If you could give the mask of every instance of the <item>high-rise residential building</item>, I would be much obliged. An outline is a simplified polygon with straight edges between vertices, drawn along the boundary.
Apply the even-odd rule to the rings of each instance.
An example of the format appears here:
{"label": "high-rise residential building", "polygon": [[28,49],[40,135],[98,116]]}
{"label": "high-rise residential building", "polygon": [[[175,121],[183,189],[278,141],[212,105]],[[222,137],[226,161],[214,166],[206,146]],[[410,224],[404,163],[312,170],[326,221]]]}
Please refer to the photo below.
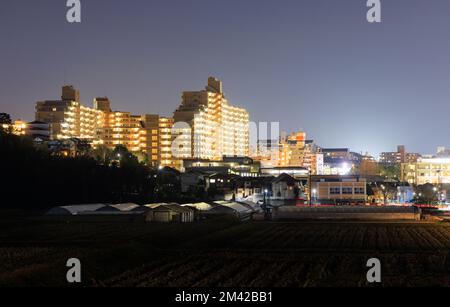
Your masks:
{"label": "high-rise residential building", "polygon": [[285,167],[286,166],[304,166],[305,150],[306,132],[296,132],[289,135],[285,138],[281,139],[280,144],[280,151],[279,166]]}
{"label": "high-rise residential building", "polygon": [[278,167],[303,167],[315,175],[322,174],[323,170],[323,155],[320,148],[311,140],[306,140],[306,132],[295,132],[285,136],[280,137]]}
{"label": "high-rise residential building", "polygon": [[61,100],[47,101],[41,101],[36,103],[36,110],[35,117],[36,121],[48,123],[50,124],[50,134],[52,139],[65,139],[70,138],[95,139],[100,120],[102,115],[101,111],[81,105],[79,91],[73,88],[73,86],[64,86],[62,89],[62,93]]}
{"label": "high-rise residential building", "polygon": [[167,166],[177,168],[179,167],[172,158],[172,136],[173,118],[162,117],[158,115],[147,114],[142,116],[143,127],[146,137],[145,148],[144,150],[148,155],[151,164],[155,166],[159,166],[163,167]]}
{"label": "high-rise residential building", "polygon": [[244,109],[230,105],[225,96],[223,89],[222,82],[210,76],[205,90],[183,92],[181,105],[174,113],[175,126],[174,145],[176,159],[189,158],[195,158],[215,160],[220,160],[224,156],[248,156],[249,152],[249,113]]}
{"label": "high-rise residential building", "polygon": [[287,169],[292,168],[303,168],[312,174],[317,175],[322,174],[324,162],[323,154],[321,152],[321,148],[315,144],[313,140],[306,140],[306,132],[296,132],[289,134],[283,132],[278,140],[257,140],[258,149],[257,154],[253,156],[254,160],[260,161],[263,168]]}
{"label": "high-rise residential building", "polygon": [[267,168],[272,167],[276,167],[279,165],[280,145],[279,139],[271,140],[264,139],[257,141],[257,148],[256,153],[252,154],[252,156],[255,160],[260,162],[262,167]]}
{"label": "high-rise residential building", "polygon": [[116,145],[123,145],[133,152],[141,152],[146,154],[150,165],[157,166],[167,166],[174,167],[172,159],[171,150],[173,119],[151,114],[139,115],[133,115],[129,112],[112,111],[109,99],[105,97],[101,97],[94,100],[94,107],[103,112],[101,123],[98,136],[98,143],[113,149]]}
{"label": "high-rise residential building", "polygon": [[36,121],[49,124],[50,130],[50,138],[55,140],[73,138],[85,139],[90,141],[94,147],[102,145],[113,150],[117,145],[123,145],[130,151],[136,153],[143,153],[147,155],[149,163],[154,166],[174,166],[171,153],[171,148],[173,119],[150,114],[142,115],[134,115],[129,112],[112,111],[110,100],[106,97],[99,97],[94,99],[92,108],[81,105],[79,91],[70,86],[63,86],[61,100],[36,102]]}
{"label": "high-rise residential building", "polygon": [[123,112],[115,111],[113,112],[103,113],[102,125],[98,128],[97,137],[95,144],[103,145],[109,148],[114,148],[118,145],[122,145],[128,148],[129,151],[134,152],[143,152],[146,145],[146,137],[142,122],[142,117],[139,115],[133,115],[129,112]]}
{"label": "high-rise residential building", "polygon": [[95,109],[101,112],[101,116],[99,122],[96,139],[94,143],[96,145],[102,145],[112,149],[119,145],[126,146],[130,152],[143,152],[146,144],[146,137],[144,129],[143,131],[142,117],[139,115],[133,115],[129,112],[112,111],[110,102],[107,97],[94,98],[93,104]]}
{"label": "high-rise residential building", "polygon": [[382,152],[380,155],[380,161],[379,161],[381,164],[392,165],[403,163],[415,162],[420,158],[420,154],[414,153],[407,153],[404,145],[399,145],[397,148],[397,152]]}

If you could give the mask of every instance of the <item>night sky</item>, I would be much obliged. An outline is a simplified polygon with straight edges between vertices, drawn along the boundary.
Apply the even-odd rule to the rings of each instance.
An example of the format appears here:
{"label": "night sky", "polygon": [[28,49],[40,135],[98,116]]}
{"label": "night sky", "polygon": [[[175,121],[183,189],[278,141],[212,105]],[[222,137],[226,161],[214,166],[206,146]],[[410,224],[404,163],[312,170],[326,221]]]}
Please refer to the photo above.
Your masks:
{"label": "night sky", "polygon": [[82,24],[66,23],[66,0],[2,0],[0,4],[0,112],[10,113],[14,119],[33,120],[36,100],[59,99],[62,84],[72,84],[80,90],[83,104],[91,105],[95,96],[109,96],[115,109],[137,113],[158,113],[171,116],[179,104],[182,90],[202,90],[209,75],[222,79],[226,94],[231,103],[247,108],[253,121],[279,121],[285,130],[303,129],[320,145],[327,147],[348,147],[356,151],[369,151],[373,154],[394,150],[397,144],[405,144],[408,150],[433,154],[438,146],[450,146],[450,0],[382,0],[382,24],[369,24],[366,19],[366,0],[119,0],[82,0]]}

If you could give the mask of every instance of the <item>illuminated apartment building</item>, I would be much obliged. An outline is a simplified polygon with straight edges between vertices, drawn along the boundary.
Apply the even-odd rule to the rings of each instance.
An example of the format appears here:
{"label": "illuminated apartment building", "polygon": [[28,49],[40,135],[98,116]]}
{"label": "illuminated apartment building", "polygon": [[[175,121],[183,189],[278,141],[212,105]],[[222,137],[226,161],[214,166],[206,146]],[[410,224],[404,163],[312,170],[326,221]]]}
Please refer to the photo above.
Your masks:
{"label": "illuminated apartment building", "polygon": [[129,151],[134,152],[140,152],[144,151],[145,147],[146,136],[141,123],[141,116],[132,115],[130,112],[122,112],[114,111],[116,112],[104,113],[102,126],[98,131],[98,136],[95,143],[113,149],[118,145],[122,145],[128,148]]}
{"label": "illuminated apartment building", "polygon": [[96,133],[102,115],[101,111],[86,107],[80,104],[79,99],[80,98],[79,91],[75,90],[72,86],[63,86],[61,100],[36,102],[36,110],[35,117],[36,121],[48,123],[50,124],[50,134],[52,139],[60,139],[75,138],[90,139],[92,140],[96,138]]}
{"label": "illuminated apartment building", "polygon": [[[206,88],[202,91],[188,92],[184,92],[182,96],[182,105],[174,112],[175,128],[174,143],[176,151],[176,158],[194,158],[216,160],[220,160],[224,156],[248,156],[249,152],[249,113],[244,109],[232,106],[228,102],[223,92],[222,86],[222,82],[214,78],[210,77]],[[181,134],[181,129],[185,132]]]}
{"label": "illuminated apartment building", "polygon": [[80,93],[71,86],[64,86],[62,90],[62,101],[48,101],[38,102],[36,106],[36,121],[50,124],[50,137],[55,140],[73,138],[86,139],[92,141],[93,147],[103,145],[113,150],[117,145],[124,145],[130,152],[147,154],[150,165],[158,166],[172,166],[171,151],[171,130],[173,123],[173,119],[161,117],[157,115],[134,115],[129,112],[112,111],[110,100],[106,97],[99,97],[94,99],[92,108],[81,105],[79,101]]}
{"label": "illuminated apartment building", "polygon": [[173,119],[159,116],[160,115],[152,115],[148,114],[143,116],[143,125],[146,137],[144,151],[148,154],[151,165],[164,167],[166,166],[173,167],[177,167],[172,159],[172,135]]}
{"label": "illuminated apartment building", "polygon": [[102,115],[99,122],[99,127],[97,130],[97,137],[94,143],[96,145],[103,145],[113,150],[118,145],[122,145],[128,148],[129,151],[134,152],[142,152],[145,148],[146,137],[141,120],[141,116],[133,115],[129,112],[112,111],[111,108],[109,99],[105,97],[102,97],[94,99],[94,108],[102,112]]}
{"label": "illuminated apartment building", "polygon": [[401,180],[410,183],[410,184],[421,185],[429,183],[435,185],[446,184],[450,184],[450,157],[435,157],[433,158],[420,158],[417,162],[409,163],[402,163],[401,168]]}
{"label": "illuminated apartment building", "polygon": [[285,138],[281,139],[279,148],[280,148],[279,162],[279,166],[283,167],[290,166],[303,166],[304,162],[305,154],[305,150],[306,132],[297,132],[291,134]]}
{"label": "illuminated apartment building", "polygon": [[257,140],[257,148],[256,153],[250,156],[255,160],[260,162],[262,167],[265,168],[277,167],[279,165],[280,145],[278,139],[274,140],[269,140],[266,139],[262,140]]}
{"label": "illuminated apartment building", "polygon": [[306,140],[306,132],[296,132],[280,139],[279,150],[279,154],[278,167],[301,167],[305,168],[311,172],[311,174],[316,175],[322,174],[323,170],[323,154],[321,154],[320,149],[312,140]]}
{"label": "illuminated apartment building", "polygon": [[171,150],[172,136],[171,132],[173,124],[173,119],[150,114],[140,115],[133,115],[128,112],[123,112],[111,111],[110,101],[105,97],[94,99],[94,107],[103,112],[98,138],[98,143],[106,146],[112,149],[119,145],[123,145],[133,152],[141,152],[147,154],[148,158],[149,164],[153,166],[173,166]]}

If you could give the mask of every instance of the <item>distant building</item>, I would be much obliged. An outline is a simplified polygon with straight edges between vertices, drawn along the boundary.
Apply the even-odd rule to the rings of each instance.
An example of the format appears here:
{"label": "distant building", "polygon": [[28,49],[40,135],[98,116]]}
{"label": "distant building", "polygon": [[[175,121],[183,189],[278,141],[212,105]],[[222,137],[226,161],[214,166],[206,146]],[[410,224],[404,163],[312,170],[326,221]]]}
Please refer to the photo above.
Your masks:
{"label": "distant building", "polygon": [[401,180],[416,185],[421,185],[429,183],[435,185],[446,184],[450,184],[450,157],[434,157],[430,158],[420,158],[417,162],[407,163],[401,163]]}
{"label": "distant building", "polygon": [[351,151],[347,148],[323,148],[321,149],[323,156],[323,166],[321,174],[324,175],[351,175],[354,169],[360,165],[363,159],[363,155]]}
{"label": "distant building", "polygon": [[301,178],[306,178],[310,175],[310,171],[306,168],[304,167],[272,167],[268,168],[262,168],[261,171],[261,175],[264,176],[272,176],[276,177],[281,175],[282,174],[287,174],[293,177],[298,179]]}
{"label": "distant building", "polygon": [[443,147],[438,147],[436,157],[449,157],[450,159],[450,149]]}
{"label": "distant building", "polygon": [[210,175],[205,178],[206,188],[208,192],[210,197],[216,200],[235,200],[236,198],[238,182],[240,176],[232,174],[217,173]]}
{"label": "distant building", "polygon": [[272,199],[291,200],[296,200],[300,198],[304,189],[301,181],[287,174],[282,174],[275,178],[272,182]]}
{"label": "distant building", "polygon": [[143,125],[145,133],[145,139],[146,139],[144,152],[148,153],[151,164],[155,166],[157,165],[163,167],[170,166],[168,167],[179,168],[172,156],[172,130],[174,122],[173,118],[164,117],[157,115],[151,115],[147,114],[143,116]]}
{"label": "distant building", "polygon": [[305,152],[306,132],[296,132],[289,135],[285,138],[280,140],[280,149],[279,166],[283,167],[290,166],[304,166]]}
{"label": "distant building", "polygon": [[256,160],[260,161],[262,167],[274,167],[279,165],[280,148],[280,144],[278,139],[274,140],[269,140],[266,139],[262,140],[257,140],[257,149],[256,154],[251,157]]}
{"label": "distant building", "polygon": [[189,207],[185,206],[181,206],[177,204],[154,204],[152,205],[146,205],[149,209],[145,214],[145,219],[147,222],[166,223],[187,223],[194,222],[195,214],[193,209]]}
{"label": "distant building", "polygon": [[91,148],[91,142],[85,139],[69,138],[70,139],[55,140],[51,140],[45,143],[52,154],[61,156],[70,157],[82,156],[87,154]]}
{"label": "distant building", "polygon": [[50,135],[51,139],[83,138],[92,140],[96,138],[96,132],[99,126],[99,122],[102,115],[101,111],[81,105],[79,98],[80,98],[79,91],[73,88],[73,86],[64,86],[62,89],[62,93],[61,100],[50,101],[41,101],[36,103],[36,112],[35,117],[36,121],[43,122],[50,124]]}
{"label": "distant building", "polygon": [[118,145],[124,145],[132,152],[142,152],[146,154],[150,165],[166,167],[164,166],[174,167],[171,152],[173,119],[151,114],[139,115],[133,115],[129,112],[111,111],[110,103],[108,98],[104,97],[94,99],[94,106],[102,111],[102,120],[98,132],[98,138],[95,145],[103,145],[113,150]]}
{"label": "distant building", "polygon": [[258,140],[258,154],[254,158],[261,162],[262,167],[266,169],[277,168],[305,168],[313,174],[320,174],[323,170],[323,155],[321,152],[319,147],[311,140],[307,140],[305,132],[299,131],[301,132],[295,132],[288,135],[283,134],[278,141],[276,140]]}
{"label": "distant building", "polygon": [[36,121],[32,121],[34,122],[27,123],[25,129],[25,134],[33,139],[38,139],[43,141],[47,141],[50,140],[50,126],[48,123]]}
{"label": "distant building", "polygon": [[6,129],[10,131],[13,134],[19,136],[25,135],[26,133],[27,124],[23,121],[21,120],[17,120],[11,125],[5,125]]}
{"label": "distant building", "polygon": [[311,181],[311,201],[315,204],[365,204],[367,201],[366,179],[358,176],[353,176],[312,176]]}
{"label": "distant building", "polygon": [[[176,155],[180,160],[184,158],[204,159],[213,160],[221,160],[223,156],[249,156],[249,114],[245,109],[233,106],[228,102],[223,91],[222,82],[210,76],[205,90],[199,91],[191,91],[183,92],[181,105],[174,113],[174,117],[175,125],[174,129],[177,133],[174,146]],[[182,130],[179,134],[177,129]]]}
{"label": "distant building", "polygon": [[143,153],[147,155],[149,164],[155,166],[164,166],[177,167],[173,162],[171,152],[173,119],[150,114],[140,115],[134,115],[129,112],[112,111],[110,100],[106,97],[99,97],[94,99],[92,108],[84,106],[80,103],[80,93],[72,86],[63,86],[61,100],[36,102],[36,121],[30,127],[29,133],[46,137],[45,124],[49,125],[48,139],[55,140],[74,139],[89,140],[94,147],[102,145],[112,149],[119,145],[123,145],[130,151],[136,153]]}
{"label": "distant building", "polygon": [[199,172],[209,174],[214,174],[218,173],[225,174],[231,174],[238,175],[244,177],[258,177],[260,174],[260,163],[248,157],[228,156],[224,156],[220,161],[204,159],[184,159],[182,169],[186,172]]}
{"label": "distant building", "polygon": [[404,145],[399,145],[397,149],[397,152],[382,152],[380,155],[380,161],[378,161],[382,164],[388,165],[392,165],[404,163],[415,162],[420,158],[420,154],[416,153],[407,153]]}

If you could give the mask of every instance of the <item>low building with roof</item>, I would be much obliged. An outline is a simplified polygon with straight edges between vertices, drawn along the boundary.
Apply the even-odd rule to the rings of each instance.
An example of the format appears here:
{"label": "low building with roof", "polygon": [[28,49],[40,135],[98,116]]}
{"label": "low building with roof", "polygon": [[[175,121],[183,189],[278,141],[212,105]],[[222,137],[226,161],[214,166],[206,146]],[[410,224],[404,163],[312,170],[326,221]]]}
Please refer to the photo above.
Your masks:
{"label": "low building with roof", "polygon": [[146,217],[145,219],[147,222],[170,223],[184,223],[193,222],[195,218],[194,214],[194,210],[188,207],[177,205],[179,204],[170,204],[163,203],[159,204],[155,204],[145,205],[150,209],[145,213]]}
{"label": "low building with roof", "polygon": [[291,176],[287,174],[282,174],[275,178],[272,182],[272,199],[285,200],[295,200],[299,199],[301,195],[303,190],[303,186],[302,181]]}

